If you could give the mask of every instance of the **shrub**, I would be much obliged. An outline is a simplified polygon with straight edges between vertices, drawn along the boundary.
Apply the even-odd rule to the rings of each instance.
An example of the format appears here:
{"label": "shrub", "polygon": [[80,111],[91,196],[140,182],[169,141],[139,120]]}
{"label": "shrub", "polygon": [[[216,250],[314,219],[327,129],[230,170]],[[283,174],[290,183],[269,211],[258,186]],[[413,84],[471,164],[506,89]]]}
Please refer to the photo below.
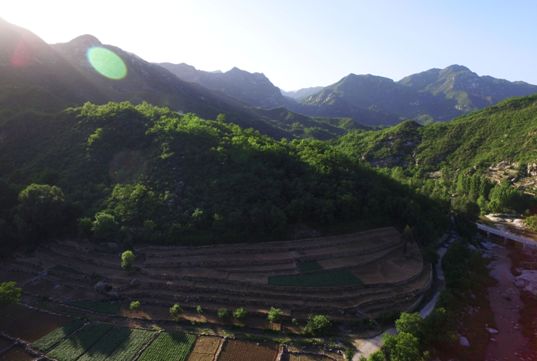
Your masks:
{"label": "shrub", "polygon": [[537,232],[537,215],[534,215],[527,217],[524,222],[525,222],[526,226],[531,230]]}
{"label": "shrub", "polygon": [[141,304],[140,301],[136,300],[135,300],[130,303],[129,308],[131,311],[135,311],[140,309],[141,308]]}
{"label": "shrub", "polygon": [[135,256],[132,250],[127,250],[123,252],[121,256],[121,267],[126,270],[130,270],[131,269],[136,257]]}
{"label": "shrub", "polygon": [[320,335],[325,333],[330,327],[331,323],[327,316],[318,314],[320,315],[316,315],[310,316],[306,325],[304,328],[304,333],[311,335]]}
{"label": "shrub", "polygon": [[221,319],[223,319],[227,317],[228,315],[228,310],[225,308],[221,308],[217,310],[217,317]]}
{"label": "shrub", "polygon": [[8,282],[0,283],[0,306],[16,303],[20,302],[22,291],[20,288],[16,287],[18,285],[13,281]]}
{"label": "shrub", "polygon": [[271,307],[268,313],[267,318],[269,322],[274,323],[272,322],[277,322],[280,320],[282,312],[281,310],[277,308]]}
{"label": "shrub", "polygon": [[180,317],[178,316],[183,313],[183,310],[179,304],[173,304],[169,309],[169,313],[171,317],[175,320],[176,320]]}
{"label": "shrub", "polygon": [[247,310],[243,307],[242,307],[235,309],[233,312],[233,317],[238,320],[240,320],[244,319],[247,314]]}

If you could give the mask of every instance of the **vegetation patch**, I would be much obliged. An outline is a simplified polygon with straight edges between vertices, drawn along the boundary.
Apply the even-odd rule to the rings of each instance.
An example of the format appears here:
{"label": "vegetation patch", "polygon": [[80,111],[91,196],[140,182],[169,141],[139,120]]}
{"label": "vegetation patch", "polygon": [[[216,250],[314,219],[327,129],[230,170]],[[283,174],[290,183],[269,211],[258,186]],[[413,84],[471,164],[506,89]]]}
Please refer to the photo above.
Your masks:
{"label": "vegetation patch", "polygon": [[74,332],[82,327],[84,323],[80,320],[76,320],[63,327],[59,327],[53,331],[37,340],[32,345],[32,347],[43,352],[47,352],[48,351],[65,338]]}
{"label": "vegetation patch", "polygon": [[102,361],[106,360],[123,361],[128,361],[132,360],[145,344],[149,342],[155,334],[155,332],[140,329],[114,328],[104,337],[103,337],[86,352],[78,361]]}
{"label": "vegetation patch", "polygon": [[326,270],[294,275],[284,275],[270,276],[268,280],[270,285],[279,286],[317,287],[330,287],[358,285],[363,285],[363,283],[350,271],[346,269],[335,269],[333,270]]}
{"label": "vegetation patch", "polygon": [[141,361],[165,361],[169,360],[180,361],[186,361],[196,339],[195,335],[180,333],[172,333],[162,332],[151,344],[144,352],[139,359]]}
{"label": "vegetation patch", "polygon": [[81,356],[102,337],[110,331],[112,327],[109,325],[99,324],[97,325],[88,325],[73,334],[56,346],[53,350],[48,353],[48,356],[59,361],[72,361],[76,360]]}

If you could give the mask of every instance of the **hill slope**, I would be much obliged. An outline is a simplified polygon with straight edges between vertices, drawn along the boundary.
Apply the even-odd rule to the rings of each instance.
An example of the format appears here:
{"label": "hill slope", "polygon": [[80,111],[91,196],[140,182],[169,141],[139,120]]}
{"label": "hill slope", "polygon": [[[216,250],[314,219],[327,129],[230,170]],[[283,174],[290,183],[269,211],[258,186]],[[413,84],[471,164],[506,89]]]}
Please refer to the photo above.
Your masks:
{"label": "hill slope", "polygon": [[180,115],[168,109],[153,107],[147,104],[135,106],[129,103],[112,103],[101,106],[87,104],[80,108],[71,109],[54,116],[33,114],[25,114],[0,125],[0,168],[4,179],[13,184],[24,185],[33,182],[59,185],[64,191],[68,200],[76,205],[81,215],[98,227],[103,217],[110,219],[113,238],[131,240],[182,242],[265,239],[292,235],[294,227],[306,225],[319,231],[327,227],[349,222],[356,226],[416,224],[420,237],[427,240],[434,228],[431,223],[418,221],[422,214],[437,214],[436,222],[442,222],[441,207],[403,186],[360,165],[332,147],[329,143],[313,140],[277,141],[253,131],[219,121],[204,120],[192,115]]}

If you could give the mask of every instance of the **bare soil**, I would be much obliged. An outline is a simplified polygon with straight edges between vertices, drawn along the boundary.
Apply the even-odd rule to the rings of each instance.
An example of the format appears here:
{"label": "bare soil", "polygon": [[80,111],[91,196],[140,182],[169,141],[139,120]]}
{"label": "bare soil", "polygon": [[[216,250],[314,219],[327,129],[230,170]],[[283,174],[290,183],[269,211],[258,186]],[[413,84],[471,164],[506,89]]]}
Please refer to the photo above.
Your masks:
{"label": "bare soil", "polygon": [[219,337],[204,336],[200,336],[197,340],[191,353],[189,356],[188,361],[213,361],[216,354],[221,343],[223,339]]}
{"label": "bare soil", "polygon": [[20,305],[10,305],[0,311],[0,330],[12,337],[16,337],[29,342],[32,342],[47,334],[56,328],[65,325],[71,320],[67,317],[57,316],[35,310],[30,309]]}
{"label": "bare soil", "polygon": [[278,348],[276,345],[255,343],[236,340],[227,340],[224,345],[218,360],[219,361],[275,361],[278,353]]}
{"label": "bare soil", "polygon": [[11,349],[7,352],[1,355],[0,357],[0,361],[30,361],[34,360],[34,357],[26,352],[23,348],[17,346]]}

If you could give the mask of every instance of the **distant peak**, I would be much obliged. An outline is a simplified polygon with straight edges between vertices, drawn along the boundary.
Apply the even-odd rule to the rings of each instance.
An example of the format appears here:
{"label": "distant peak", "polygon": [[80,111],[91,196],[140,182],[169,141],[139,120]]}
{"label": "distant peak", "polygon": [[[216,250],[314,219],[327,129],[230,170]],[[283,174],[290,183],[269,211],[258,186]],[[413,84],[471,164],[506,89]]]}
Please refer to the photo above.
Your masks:
{"label": "distant peak", "polygon": [[451,71],[465,71],[470,72],[472,71],[468,68],[464,66],[456,64],[454,64],[445,68],[444,70]]}
{"label": "distant peak", "polygon": [[92,35],[86,34],[77,37],[69,42],[69,44],[78,46],[89,47],[93,46],[102,45],[100,41],[94,36]]}

